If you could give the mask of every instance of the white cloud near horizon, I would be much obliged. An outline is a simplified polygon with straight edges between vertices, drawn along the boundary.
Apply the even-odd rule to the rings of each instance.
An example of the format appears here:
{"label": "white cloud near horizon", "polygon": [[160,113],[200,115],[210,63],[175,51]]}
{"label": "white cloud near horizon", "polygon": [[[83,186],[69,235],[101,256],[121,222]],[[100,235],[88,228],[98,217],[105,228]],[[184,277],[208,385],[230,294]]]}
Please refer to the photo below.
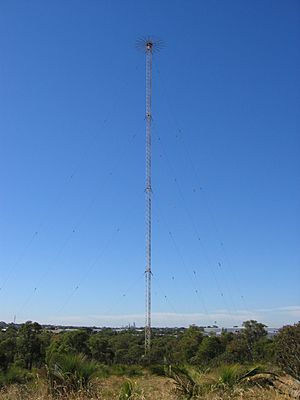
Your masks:
{"label": "white cloud near horizon", "polygon": [[[300,319],[300,306],[295,305],[273,308],[256,309],[251,311],[245,310],[240,310],[234,313],[230,313],[226,310],[216,310],[208,314],[202,313],[168,313],[162,312],[152,313],[152,326],[163,327],[188,326],[192,324],[200,325],[209,325],[216,324],[221,327],[228,327],[236,325],[241,325],[243,321],[254,319],[269,326],[278,327],[283,325],[297,323]],[[123,326],[134,323],[138,326],[143,326],[145,318],[143,314],[133,314],[101,315],[75,315],[55,316],[51,317],[51,324],[68,325],[95,326],[107,326],[114,327]],[[50,321],[42,321],[42,323],[50,323]]]}

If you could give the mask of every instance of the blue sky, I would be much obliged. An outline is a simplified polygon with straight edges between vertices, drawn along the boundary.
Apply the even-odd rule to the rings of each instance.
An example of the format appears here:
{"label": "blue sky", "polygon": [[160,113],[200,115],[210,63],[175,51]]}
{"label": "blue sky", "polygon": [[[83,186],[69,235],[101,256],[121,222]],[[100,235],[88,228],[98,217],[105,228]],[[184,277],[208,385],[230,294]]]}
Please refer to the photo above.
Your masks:
{"label": "blue sky", "polygon": [[300,6],[297,0],[211,1],[121,1],[12,1],[0,3],[0,179],[1,183],[0,224],[0,320],[21,322],[29,319],[41,322],[113,326],[136,322],[139,326],[144,323],[144,293],[145,239],[144,234],[145,56],[134,48],[136,39],[151,34],[162,39],[166,45],[153,61],[153,325],[216,324],[229,327],[252,317],[274,327],[300,320],[299,266],[300,180],[299,143],[300,43]]}

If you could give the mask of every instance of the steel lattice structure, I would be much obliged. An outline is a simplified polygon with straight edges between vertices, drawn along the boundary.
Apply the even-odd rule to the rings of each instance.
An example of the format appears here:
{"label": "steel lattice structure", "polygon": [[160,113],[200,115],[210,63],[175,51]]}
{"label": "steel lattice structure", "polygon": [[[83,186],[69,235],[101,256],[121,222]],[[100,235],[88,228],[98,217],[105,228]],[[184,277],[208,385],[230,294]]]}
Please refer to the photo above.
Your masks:
{"label": "steel lattice structure", "polygon": [[151,280],[152,276],[151,263],[152,215],[152,196],[151,173],[151,158],[152,154],[151,147],[151,123],[152,117],[151,112],[152,90],[152,60],[153,42],[150,40],[146,42],[146,189],[145,187],[146,195],[146,268],[145,272],[146,288],[146,294],[145,315],[146,319],[145,324],[145,355],[150,358],[151,336]]}
{"label": "steel lattice structure", "polygon": [[146,285],[145,298],[145,356],[150,360],[151,338],[151,291],[152,269],[151,265],[152,249],[152,195],[151,172],[152,153],[151,146],[151,134],[152,112],[151,106],[152,104],[152,58],[153,52],[158,51],[163,47],[161,41],[159,40],[147,37],[148,38],[142,38],[137,41],[137,47],[145,51],[146,55],[146,185],[145,189],[146,197],[146,255],[145,281]]}

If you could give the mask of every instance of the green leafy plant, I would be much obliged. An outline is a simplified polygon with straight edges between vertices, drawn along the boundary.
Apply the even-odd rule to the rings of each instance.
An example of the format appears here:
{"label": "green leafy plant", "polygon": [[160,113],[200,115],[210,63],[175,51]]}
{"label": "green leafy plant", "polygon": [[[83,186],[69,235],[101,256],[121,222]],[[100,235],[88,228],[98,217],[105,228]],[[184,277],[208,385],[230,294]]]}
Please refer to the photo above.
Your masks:
{"label": "green leafy plant", "polygon": [[178,367],[172,367],[169,371],[168,376],[174,380],[176,388],[176,392],[184,399],[198,399],[205,398],[210,393],[214,392],[224,394],[229,394],[236,390],[240,389],[247,386],[246,384],[263,386],[265,385],[272,386],[272,382],[275,376],[275,373],[264,372],[263,367],[259,366],[252,367],[247,369],[239,364],[233,365],[224,365],[216,370],[212,370],[207,369],[202,371],[196,368],[190,366]]}
{"label": "green leafy plant", "polygon": [[295,379],[300,380],[300,321],[297,324],[285,326],[279,330],[279,333],[275,337],[275,356],[277,364],[287,373],[294,377]]}
{"label": "green leafy plant", "polygon": [[118,400],[143,400],[144,398],[143,393],[139,388],[136,383],[128,379],[123,384],[121,388],[119,393]]}
{"label": "green leafy plant", "polygon": [[232,387],[238,383],[240,377],[241,371],[241,369],[239,365],[224,365],[224,366],[220,368],[219,373],[218,382],[226,387]]}
{"label": "green leafy plant", "polygon": [[0,375],[0,386],[3,386],[18,383],[18,384],[22,384],[32,380],[33,376],[33,374],[27,370],[24,369],[14,365],[12,365],[5,373],[1,372]]}
{"label": "green leafy plant", "polygon": [[204,378],[206,373],[200,371],[195,368],[188,366],[177,367],[170,367],[167,373],[167,375],[173,379],[176,387],[176,392],[182,397],[186,399],[200,398],[209,390],[210,386],[208,380]]}
{"label": "green leafy plant", "polygon": [[52,394],[58,394],[83,391],[88,391],[92,388],[90,387],[92,378],[96,375],[98,369],[97,364],[87,359],[85,355],[79,354],[74,355],[72,354],[60,356],[56,361],[51,363],[48,367],[48,379],[50,390]]}

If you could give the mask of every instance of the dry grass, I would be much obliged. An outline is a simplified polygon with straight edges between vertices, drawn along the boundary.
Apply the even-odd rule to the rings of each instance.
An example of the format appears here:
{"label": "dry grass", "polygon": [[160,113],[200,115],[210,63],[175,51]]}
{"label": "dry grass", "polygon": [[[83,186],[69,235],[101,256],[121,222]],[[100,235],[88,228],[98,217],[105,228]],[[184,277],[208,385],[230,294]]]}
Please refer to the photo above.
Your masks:
{"label": "dry grass", "polygon": [[207,395],[203,400],[261,400],[286,400],[291,398],[285,396],[279,393],[273,389],[253,388],[247,389],[236,389],[231,392],[219,393],[211,393]]}
{"label": "dry grass", "polygon": [[[133,384],[136,389],[136,393],[131,400],[177,400],[178,398],[174,392],[174,385],[171,379],[167,378],[154,376],[149,374],[145,374],[145,375],[132,378],[133,377],[129,378]],[[102,397],[99,398],[102,400],[113,400],[118,399],[118,395],[123,384],[126,379],[127,378],[114,376],[109,378],[102,380],[98,383],[99,391]]]}
{"label": "dry grass", "polygon": [[[129,379],[133,382],[136,392],[130,399],[133,400],[178,400],[181,398],[176,394],[173,382],[167,378],[150,375],[145,375]],[[237,388],[229,392],[212,392],[198,400],[286,400],[292,398],[284,396],[274,389],[252,388],[245,389]],[[94,395],[89,396],[84,393],[79,393],[72,395],[60,396],[59,400],[118,400],[120,389],[126,378],[122,377],[112,377],[104,379],[99,379],[94,382],[94,386],[95,390]],[[12,385],[0,391],[0,400],[52,400],[51,396],[47,393],[47,387],[45,381],[41,380],[37,380],[36,382],[29,385]]]}

